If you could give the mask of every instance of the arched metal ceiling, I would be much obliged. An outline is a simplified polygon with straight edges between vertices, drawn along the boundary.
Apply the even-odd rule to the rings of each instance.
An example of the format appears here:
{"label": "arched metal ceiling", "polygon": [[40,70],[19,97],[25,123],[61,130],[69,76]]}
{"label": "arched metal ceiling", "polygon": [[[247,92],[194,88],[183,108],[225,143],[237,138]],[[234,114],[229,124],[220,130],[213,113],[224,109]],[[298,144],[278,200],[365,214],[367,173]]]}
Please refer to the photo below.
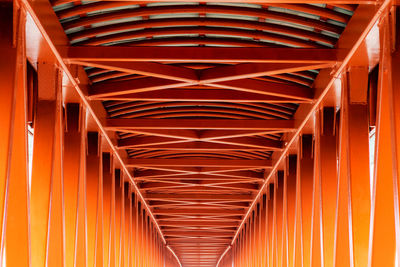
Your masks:
{"label": "arched metal ceiling", "polygon": [[[217,163],[225,160],[266,161],[270,160],[274,152],[283,148],[282,137],[287,130],[218,130],[205,127],[193,129],[116,129],[119,139],[118,145],[132,161],[128,164],[160,225],[168,243],[176,251],[184,266],[215,266],[219,256],[230,242],[242,218],[263,181],[265,168],[256,164],[232,166]],[[145,46],[256,47],[333,48],[357,6],[353,5],[299,4],[264,4],[179,2],[120,2],[55,0],[52,4],[73,46]],[[291,120],[300,102],[312,102],[314,80],[323,65],[293,66],[294,71],[282,72],[267,71],[272,67],[261,64],[254,65],[236,62],[149,62],[150,66],[136,69],[122,63],[112,65],[102,62],[82,63],[91,81],[94,100],[101,100],[111,119],[152,119],[167,120],[172,123],[178,120],[287,120]],[[263,100],[262,96],[271,96],[256,90],[263,86],[278,86],[274,95],[279,96],[296,89],[307,92],[300,96],[290,97],[284,101]],[[165,69],[179,73],[188,73],[185,79],[163,85],[164,74],[149,69]],[[242,93],[251,94],[249,99],[236,101],[219,97],[220,92],[240,98]],[[135,97],[117,91],[128,86]],[[171,166],[156,162],[178,162]],[[244,70],[244,77],[233,75]],[[279,86],[288,88],[279,94]],[[232,78],[224,80],[224,75]],[[114,94],[107,93],[112,89]],[[194,250],[198,253],[187,253]]]}

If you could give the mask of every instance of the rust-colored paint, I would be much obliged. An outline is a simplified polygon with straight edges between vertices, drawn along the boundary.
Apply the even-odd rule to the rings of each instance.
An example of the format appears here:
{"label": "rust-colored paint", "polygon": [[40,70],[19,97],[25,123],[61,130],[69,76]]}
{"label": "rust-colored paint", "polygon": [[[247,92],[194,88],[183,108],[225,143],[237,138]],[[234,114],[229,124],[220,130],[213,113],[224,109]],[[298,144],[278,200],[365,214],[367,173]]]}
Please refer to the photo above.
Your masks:
{"label": "rust-colored paint", "polygon": [[[243,267],[352,266],[356,267],[395,266],[395,258],[400,256],[399,162],[398,53],[398,23],[393,1],[326,0],[324,5],[312,5],[315,1],[282,0],[227,3],[217,5],[207,1],[190,5],[182,3],[165,4],[162,0],[136,3],[121,1],[78,2],[70,0],[17,0],[0,3],[1,94],[0,103],[0,262],[7,266],[160,267]],[[376,130],[375,167],[371,187],[369,173],[369,131],[374,125]],[[29,180],[27,134],[28,124],[34,126],[33,161]],[[371,29],[378,31],[380,51],[366,51],[366,39]],[[369,78],[373,60],[364,60],[372,53],[375,59],[379,53],[379,80]],[[37,72],[38,88],[28,85],[27,59]],[[141,20],[125,21],[140,16]],[[31,31],[25,31],[27,22]]]}

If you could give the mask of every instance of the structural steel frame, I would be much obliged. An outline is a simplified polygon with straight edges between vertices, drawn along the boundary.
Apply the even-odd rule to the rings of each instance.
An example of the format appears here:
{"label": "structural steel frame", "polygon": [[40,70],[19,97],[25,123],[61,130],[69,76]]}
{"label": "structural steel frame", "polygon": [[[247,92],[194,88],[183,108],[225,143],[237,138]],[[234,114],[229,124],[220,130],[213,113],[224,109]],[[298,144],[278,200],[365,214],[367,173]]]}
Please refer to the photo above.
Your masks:
{"label": "structural steel frame", "polygon": [[[254,1],[248,6],[217,5],[212,0],[185,7],[185,2],[164,5],[162,0],[143,2],[133,11],[125,1],[102,1],[83,4],[68,0],[19,0],[0,3],[0,50],[4,58],[0,63],[0,74],[2,86],[0,132],[0,261],[9,266],[142,266],[148,267],[231,266],[395,266],[395,258],[400,256],[399,161],[399,84],[398,26],[396,1],[326,0],[323,7],[314,4],[321,1]],[[292,10],[293,14],[281,15],[282,21],[315,27],[316,31],[295,30],[286,25],[269,25],[268,16],[276,19],[280,9]],[[245,23],[251,30],[238,29],[239,19],[205,16],[211,14],[255,16],[260,20]],[[373,180],[370,180],[369,141],[371,128],[375,128],[376,138]],[[34,130],[32,170],[28,162],[28,123]],[[149,18],[171,13],[199,13],[199,18]],[[130,17],[134,11],[145,19],[140,22],[109,22]],[[312,13],[312,18],[302,20],[295,16]],[[345,26],[329,25],[328,20],[335,20]],[[189,45],[193,47],[161,45]]]}

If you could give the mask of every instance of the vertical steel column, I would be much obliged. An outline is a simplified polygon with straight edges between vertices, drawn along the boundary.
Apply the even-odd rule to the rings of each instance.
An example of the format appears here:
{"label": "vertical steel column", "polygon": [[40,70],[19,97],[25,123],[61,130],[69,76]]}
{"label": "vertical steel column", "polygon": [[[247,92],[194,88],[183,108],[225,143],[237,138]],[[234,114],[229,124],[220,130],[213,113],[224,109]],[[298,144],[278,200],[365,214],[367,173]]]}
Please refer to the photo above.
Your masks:
{"label": "vertical steel column", "polygon": [[137,236],[136,238],[137,232],[137,228],[136,221],[137,223],[136,205],[137,197],[135,193],[134,193],[132,188],[131,199],[131,237],[132,235],[131,244],[131,266],[135,266],[134,267],[138,266],[137,263]]}
{"label": "vertical steel column", "polygon": [[148,238],[148,220],[147,216],[146,211],[143,206],[142,212],[142,216],[143,234],[143,241],[144,251],[143,255],[144,261],[144,267],[149,267],[149,256],[148,251],[149,253]]}
{"label": "vertical steel column", "polygon": [[68,103],[66,106],[65,117],[65,122],[64,143],[69,145],[64,145],[63,177],[63,181],[65,213],[65,261],[67,267],[71,267],[75,266],[75,256],[77,252],[76,247],[77,212],[79,183],[80,179],[82,164],[81,160],[83,151],[81,143],[82,139],[82,126],[80,118],[81,116],[81,109],[79,104]]}
{"label": "vertical steel column", "polygon": [[[392,41],[388,15],[386,14],[380,25],[381,51],[379,70],[378,91],[378,97],[376,123],[375,169],[374,174],[370,231],[369,258],[369,262],[368,266],[393,266],[396,254],[396,246],[399,247],[396,243],[396,238],[399,234],[396,228],[396,218],[398,215],[398,153],[396,141],[396,129],[394,110],[395,101],[393,91],[393,77],[398,75],[398,73],[392,73],[391,42]],[[397,59],[395,65],[399,64]]]}
{"label": "vertical steel column", "polygon": [[[7,266],[29,266],[28,213],[27,136],[26,113],[26,68],[25,45],[25,12],[16,6],[13,7],[13,2],[1,3],[0,10],[0,50],[2,57],[0,64],[0,73],[2,93],[0,100],[0,111],[2,115],[0,121],[0,213],[1,238],[0,263],[2,260],[5,247]],[[13,21],[13,10],[16,17]]]}
{"label": "vertical steel column", "polygon": [[322,257],[325,267],[333,266],[334,256],[334,249],[335,217],[337,197],[337,164],[336,145],[335,122],[335,110],[331,107],[325,107],[322,111],[320,119],[322,119],[321,124],[321,135],[319,140],[320,144],[319,148],[320,154],[320,166],[319,171],[321,186],[322,219],[321,222],[322,235],[323,241],[321,245],[323,250],[323,257]]}
{"label": "vertical steel column", "polygon": [[298,211],[297,219],[301,224],[301,236],[302,238],[298,243],[296,238],[296,246],[301,246],[302,255],[300,255],[303,260],[303,266],[311,266],[311,261],[312,235],[313,213],[313,198],[314,192],[313,188],[314,180],[314,168],[313,145],[313,135],[301,135],[299,142],[299,149],[300,149],[298,157],[299,162],[298,166],[299,170],[298,173],[300,182],[299,186],[300,198],[300,203],[298,207]]}
{"label": "vertical steel column", "polygon": [[124,267],[125,258],[124,256],[125,242],[124,244],[125,230],[125,200],[126,202],[125,195],[125,189],[126,189],[124,180],[125,178],[125,174],[121,173],[120,198],[120,203],[119,210],[120,214],[119,231],[119,265],[120,267]]}
{"label": "vertical steel column", "polygon": [[287,262],[287,266],[294,266],[294,259],[295,251],[294,253],[295,247],[294,243],[295,241],[295,226],[296,206],[297,192],[296,188],[297,178],[297,155],[289,155],[288,158],[286,170],[287,170],[286,176],[287,182]]}
{"label": "vertical steel column", "polygon": [[340,147],[340,152],[339,165],[340,169],[339,178],[338,232],[336,265],[349,264],[356,266],[367,266],[368,260],[369,227],[370,209],[370,185],[369,162],[369,123],[367,99],[368,87],[368,69],[365,67],[352,67],[347,75],[343,75],[342,103],[341,108]]}
{"label": "vertical steel column", "polygon": [[139,262],[138,266],[144,266],[144,260],[143,255],[144,257],[143,240],[143,227],[142,214],[142,210],[141,203],[142,202],[138,201],[137,216],[138,214],[138,226],[139,240],[139,244],[138,249],[139,247],[138,254],[138,258]]}
{"label": "vertical steel column", "polygon": [[258,230],[257,253],[257,263],[260,267],[264,264],[264,260],[265,254],[264,255],[265,246],[264,242],[265,238],[265,229],[266,231],[265,222],[265,208],[263,198],[264,194],[263,194],[259,201],[259,208],[258,225],[257,232]]}
{"label": "vertical steel column", "polygon": [[336,214],[336,230],[335,245],[336,247],[335,264],[339,266],[346,265],[353,266],[353,263],[350,259],[350,253],[352,256],[352,247],[349,242],[350,240],[349,226],[350,198],[349,194],[350,188],[349,170],[350,166],[350,161],[348,152],[349,148],[348,114],[348,98],[347,74],[342,74],[342,104],[340,110],[339,144],[338,175],[338,202]]}
{"label": "vertical steel column", "polygon": [[123,208],[124,216],[124,228],[123,253],[123,257],[124,261],[122,266],[126,267],[130,266],[130,238],[131,234],[130,231],[131,227],[130,222],[131,217],[130,210],[131,199],[130,194],[131,196],[131,191],[129,182],[124,182],[124,210]]}
{"label": "vertical steel column", "polygon": [[97,257],[97,253],[103,253],[97,250],[97,241],[102,240],[102,226],[98,219],[98,215],[102,213],[99,201],[100,189],[102,184],[101,179],[102,179],[100,170],[101,164],[100,137],[97,132],[87,132],[87,137],[86,169],[86,190],[85,194],[86,200],[86,209],[87,235],[87,260],[88,266],[99,266],[96,261]]}
{"label": "vertical steel column", "polygon": [[247,256],[247,262],[249,267],[253,266],[254,262],[253,263],[254,255],[254,223],[255,215],[255,211],[254,209],[251,213],[251,215],[248,222],[248,241],[247,251],[248,249]]}
{"label": "vertical steel column", "polygon": [[[61,142],[61,113],[59,73],[54,63],[48,62],[40,62],[38,65],[38,95],[39,99],[34,122],[35,127],[32,166],[31,191],[30,202],[31,250],[32,253],[31,262],[33,266],[44,266],[50,263],[57,264],[63,264],[63,242],[61,233],[63,232],[62,213],[63,208],[61,196],[61,183],[62,179],[61,170],[62,155]],[[58,234],[58,242],[54,240]],[[53,241],[51,245],[49,241]]]}
{"label": "vertical steel column", "polygon": [[263,195],[262,197],[262,201],[263,211],[261,217],[262,215],[262,226],[261,224],[262,230],[261,229],[262,234],[261,245],[262,260],[261,265],[266,267],[269,263],[269,234],[268,209],[268,196],[267,198],[268,191],[266,190]]}
{"label": "vertical steel column", "polygon": [[121,210],[123,206],[122,200],[123,202],[123,186],[122,182],[123,178],[120,169],[116,169],[115,172],[115,252],[115,266],[117,267],[121,267],[121,251],[122,225],[122,218],[121,220],[122,212]]}
{"label": "vertical steel column", "polygon": [[112,178],[113,180],[113,174],[112,159],[111,154],[103,151],[102,156],[103,187],[103,228],[104,238],[103,245],[104,243],[103,250],[103,260],[104,266],[110,266],[111,259],[110,256],[112,243],[111,242],[111,228],[112,224],[111,221],[112,211],[113,183]]}
{"label": "vertical steel column", "polygon": [[88,261],[87,252],[87,241],[86,208],[86,151],[87,138],[86,129],[86,111],[84,109],[82,119],[82,124],[81,145],[81,165],[78,184],[78,191],[77,214],[77,219],[76,240],[76,248],[75,252],[76,262],[75,261],[76,266],[87,266]]}
{"label": "vertical steel column", "polygon": [[[314,267],[318,267],[322,266],[322,261],[321,232],[321,224],[320,226],[322,212],[321,207],[321,187],[320,170],[321,166],[320,151],[321,144],[320,143],[320,126],[321,122],[320,117],[320,111],[316,111],[316,116],[315,138],[314,159],[314,177],[313,181],[312,208],[312,212],[310,248],[310,266]],[[308,256],[305,253],[304,257]]]}
{"label": "vertical steel column", "polygon": [[276,260],[277,256],[276,249],[277,244],[276,237],[276,188],[277,178],[275,174],[275,179],[274,183],[269,185],[269,204],[268,208],[269,212],[270,240],[270,266],[275,267],[276,265]]}
{"label": "vertical steel column", "polygon": [[288,265],[288,213],[288,209],[287,211],[288,205],[287,185],[288,177],[288,168],[287,164],[285,164],[283,172],[283,190],[282,211],[282,249],[281,254],[282,261],[281,266],[283,267],[287,267]]}
{"label": "vertical steel column", "polygon": [[129,263],[128,266],[136,266],[135,263],[135,234],[135,229],[134,218],[135,220],[134,213],[134,208],[136,195],[135,194],[133,185],[129,184],[129,203],[128,207],[129,211],[128,212],[129,220],[128,218],[129,228],[129,247],[127,250]]}
{"label": "vertical steel column", "polygon": [[284,239],[283,241],[284,233],[284,210],[285,212],[284,203],[285,180],[284,175],[285,175],[284,171],[277,171],[276,184],[276,226],[276,255],[277,255],[274,266],[282,267],[283,253],[283,249]]}

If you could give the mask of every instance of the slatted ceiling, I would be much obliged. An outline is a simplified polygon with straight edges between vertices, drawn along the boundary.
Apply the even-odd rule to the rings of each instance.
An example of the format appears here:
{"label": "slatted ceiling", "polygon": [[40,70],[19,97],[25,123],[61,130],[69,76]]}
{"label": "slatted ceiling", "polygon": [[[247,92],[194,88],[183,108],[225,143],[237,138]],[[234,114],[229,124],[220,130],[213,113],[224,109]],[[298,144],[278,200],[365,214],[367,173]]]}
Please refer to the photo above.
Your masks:
{"label": "slatted ceiling", "polygon": [[126,43],[129,45],[135,45],[136,41],[142,46],[146,37],[151,36],[158,39],[165,39],[169,37],[198,37],[202,35],[208,37],[212,37],[216,38],[221,37],[231,38],[233,36],[243,39],[251,40],[254,38],[265,41],[268,46],[268,42],[278,44],[308,48],[306,47],[318,47],[331,46],[335,43],[335,39],[329,37],[323,38],[317,38],[322,40],[313,44],[309,42],[309,39],[303,38],[297,38],[287,37],[288,35],[283,34],[279,35],[262,31],[258,31],[241,29],[232,29],[227,31],[225,27],[207,27],[201,26],[193,27],[185,26],[183,27],[169,27],[150,29],[139,29],[134,31],[111,34],[99,36],[87,39],[83,38],[79,39],[74,39],[72,43],[78,45],[104,45],[122,43]]}
{"label": "slatted ceiling", "polygon": [[208,156],[212,156],[216,155],[226,157],[234,157],[246,159],[246,158],[250,158],[254,159],[258,158],[262,159],[263,158],[268,158],[273,152],[269,151],[253,149],[247,151],[235,150],[223,151],[214,150],[207,152],[201,152],[203,151],[195,152],[194,151],[190,152],[176,149],[177,150],[156,150],[142,149],[139,147],[134,149],[132,148],[128,148],[127,151],[130,157],[135,158],[147,157],[151,158],[156,157],[172,157],[170,156],[179,157],[191,156],[202,157],[207,158]]}
{"label": "slatted ceiling", "polygon": [[180,107],[178,106],[167,109],[149,110],[145,111],[135,112],[128,110],[120,111],[125,113],[121,115],[115,115],[113,114],[109,117],[120,118],[166,118],[189,117],[193,117],[196,113],[196,117],[213,118],[222,117],[226,118],[245,119],[266,119],[281,118],[285,116],[272,116],[267,114],[263,114],[258,112],[254,112],[245,110],[233,109],[225,107],[219,107],[195,106],[185,105],[184,107]]}
{"label": "slatted ceiling", "polygon": [[127,133],[121,132],[117,132],[118,136],[119,134],[120,139],[135,137],[141,137],[145,135],[141,134]]}
{"label": "slatted ceiling", "polygon": [[[128,108],[149,109],[165,107],[174,106],[178,105],[182,102],[163,102],[141,101],[104,101],[103,103],[106,108],[110,114],[119,110]],[[277,114],[289,115],[290,118],[297,108],[298,104],[289,104],[291,103],[283,104],[257,103],[230,103],[227,105],[230,105],[249,109],[254,108],[258,110],[264,110],[265,112],[270,111],[274,111],[279,113]],[[183,105],[197,105],[203,102],[184,102]],[[210,102],[206,102],[206,104],[222,105],[226,103]]]}
{"label": "slatted ceiling", "polygon": [[[110,117],[115,118],[131,118],[148,117],[153,114],[165,114],[172,111],[180,111],[177,109],[186,110],[194,110],[201,111],[201,108],[212,108],[221,110],[221,112],[240,113],[242,112],[246,114],[250,115],[254,118],[269,119],[290,119],[296,109],[288,110],[284,107],[266,106],[248,103],[229,103],[207,102],[173,102],[143,103],[136,105],[130,101],[111,108],[107,107]],[[207,116],[205,112],[203,116]]]}
{"label": "slatted ceiling", "polygon": [[296,29],[293,29],[287,26],[275,25],[269,25],[263,22],[248,22],[239,20],[215,18],[211,17],[207,19],[199,18],[188,18],[166,19],[155,19],[123,23],[117,26],[112,25],[105,27],[99,27],[78,31],[70,34],[70,41],[77,41],[85,38],[102,37],[110,36],[110,35],[123,33],[129,29],[129,32],[133,30],[138,31],[146,29],[142,27],[151,27],[156,30],[164,30],[169,28],[165,26],[157,26],[160,25],[164,25],[168,22],[172,24],[168,27],[175,26],[186,26],[184,27],[202,25],[215,27],[224,29],[228,24],[237,29],[250,30],[252,29],[261,30],[277,33],[288,36],[295,36],[300,39],[307,40],[320,41],[332,45],[336,42],[337,36],[336,34],[321,34],[310,31],[304,31]]}
{"label": "slatted ceiling", "polygon": [[151,151],[145,150],[144,151],[139,149],[137,150],[127,149],[129,156],[133,158],[137,157],[156,158],[182,158],[189,157],[193,159],[198,158],[220,158],[243,159],[259,159],[268,158],[270,154],[266,152],[260,151],[257,154],[257,151],[251,152],[235,151],[223,152],[219,152],[195,153],[189,153],[172,151],[156,150]]}
{"label": "slatted ceiling", "polygon": [[[79,43],[79,39],[87,44],[100,44],[126,42],[133,38],[154,37],[154,40],[140,40],[137,44],[172,44],[180,41],[176,38],[179,34],[177,26],[185,26],[181,34],[185,35],[196,32],[208,35],[225,30],[224,34],[217,35],[220,37],[233,35],[237,37],[237,45],[243,44],[243,37],[248,36],[281,45],[307,46],[307,42],[315,46],[322,45],[332,46],[353,12],[339,7],[324,7],[309,5],[293,5],[273,4],[263,7],[259,5],[225,4],[207,3],[206,5],[195,3],[183,3],[177,4],[169,3],[133,5],[128,2],[96,2],[83,4],[59,6],[55,9],[73,43]],[[217,45],[217,41],[200,35],[197,39],[203,38],[205,43]],[[129,22],[115,21],[134,17],[141,17],[137,21]],[[176,37],[164,38],[160,39],[156,36],[167,34]],[[191,39],[183,37],[180,42],[189,44]],[[263,34],[269,34],[269,38],[262,38]],[[234,40],[221,42],[226,45]],[[187,27],[192,25],[198,27],[191,29]],[[325,34],[326,31],[337,35]],[[251,33],[251,29],[259,30]],[[93,25],[97,23],[102,23],[102,25]],[[111,24],[105,24],[108,20]],[[220,30],[217,26],[223,26]],[[243,29],[249,29],[248,33]],[[259,36],[253,36],[256,32]],[[156,31],[155,27],[159,27]],[[297,37],[298,41],[294,41]],[[300,40],[304,40],[303,44]]]}

